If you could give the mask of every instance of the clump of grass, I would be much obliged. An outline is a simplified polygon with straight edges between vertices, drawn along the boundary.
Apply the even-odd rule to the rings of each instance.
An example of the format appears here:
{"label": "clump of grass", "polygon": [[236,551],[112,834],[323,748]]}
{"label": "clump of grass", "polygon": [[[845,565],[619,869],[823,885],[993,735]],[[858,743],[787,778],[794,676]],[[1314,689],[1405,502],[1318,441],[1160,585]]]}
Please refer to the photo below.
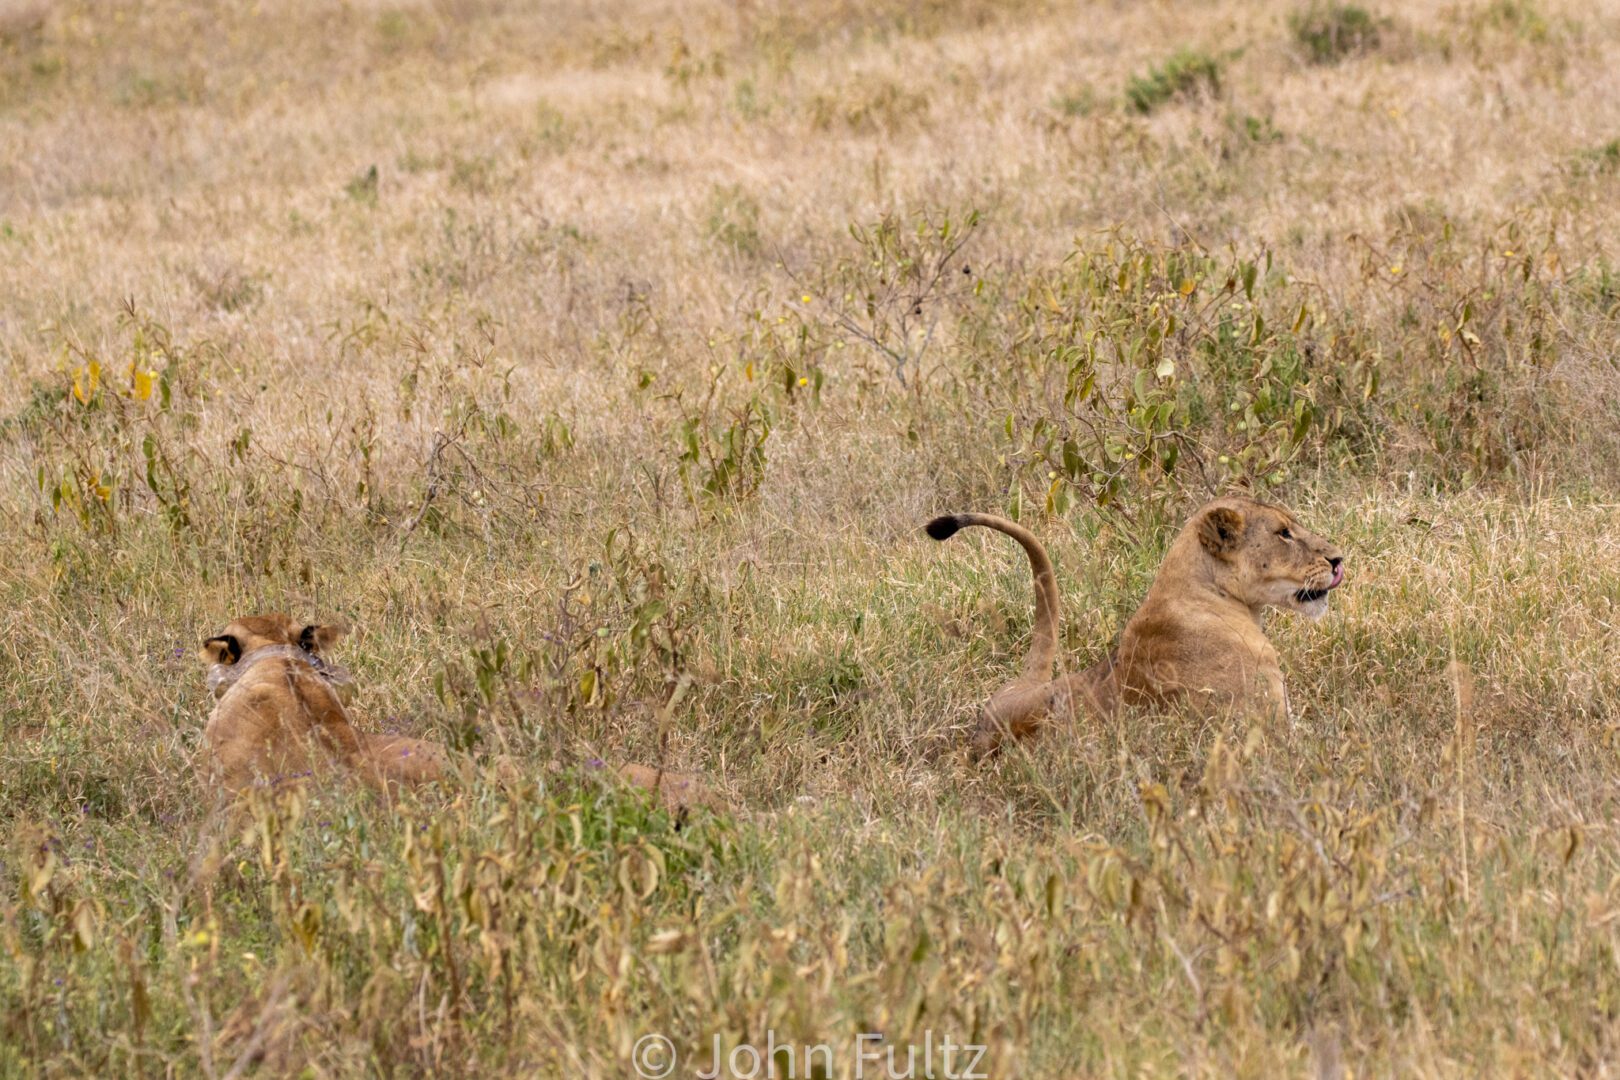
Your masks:
{"label": "clump of grass", "polygon": [[892,79],[881,77],[868,77],[839,88],[837,93],[819,95],[812,101],[811,122],[820,130],[835,130],[842,126],[855,133],[892,133],[914,125],[926,114],[930,104],[929,98]]}
{"label": "clump of grass", "polygon": [[1146,73],[1132,77],[1127,84],[1125,94],[1129,107],[1136,112],[1145,115],[1174,100],[1195,98],[1201,96],[1217,97],[1221,89],[1222,64],[1215,56],[1199,51],[1182,49],[1160,64],[1151,68]]}
{"label": "clump of grass", "polygon": [[379,42],[383,49],[390,51],[400,50],[406,46],[418,30],[411,14],[404,10],[384,10],[376,16],[376,31]]}
{"label": "clump of grass", "polygon": [[481,195],[488,194],[497,186],[494,164],[489,157],[482,155],[464,157],[457,155],[451,163],[448,181],[451,186],[473,194]]}
{"label": "clump of grass", "polygon": [[250,309],[262,299],[265,291],[266,279],[264,275],[231,264],[219,265],[204,266],[193,273],[192,278],[199,295],[211,308],[226,312],[236,312]]}
{"label": "clump of grass", "polygon": [[358,174],[345,184],[344,192],[349,199],[359,204],[367,206],[376,206],[379,189],[379,171],[377,165],[372,164],[363,172]]}
{"label": "clump of grass", "polygon": [[1532,0],[1493,0],[1479,14],[1478,21],[1481,26],[1509,33],[1533,44],[1543,43],[1548,39],[1551,27],[1547,18]]}
{"label": "clump of grass", "polygon": [[1251,114],[1230,113],[1226,119],[1229,129],[1251,143],[1262,144],[1270,144],[1280,142],[1285,138],[1283,132],[1278,129],[1270,116],[1258,116]]}
{"label": "clump of grass", "polygon": [[1380,40],[1380,21],[1364,8],[1354,4],[1324,3],[1316,2],[1293,12],[1289,21],[1295,40],[1314,64],[1331,64],[1378,47]]}
{"label": "clump of grass", "polygon": [[1090,85],[1084,85],[1060,95],[1054,102],[1055,107],[1066,117],[1084,117],[1090,115],[1098,105],[1096,93]]}
{"label": "clump of grass", "polygon": [[15,50],[20,52],[35,47],[43,36],[52,5],[45,0],[14,0],[0,8],[0,49]]}
{"label": "clump of grass", "polygon": [[1620,169],[1620,137],[1597,146],[1583,150],[1576,154],[1571,165],[1571,171],[1578,175],[1589,176],[1614,173]]}
{"label": "clump of grass", "polygon": [[710,198],[706,227],[709,237],[724,248],[740,255],[755,257],[762,253],[763,247],[759,224],[760,207],[757,201],[739,186],[728,186],[715,189]]}

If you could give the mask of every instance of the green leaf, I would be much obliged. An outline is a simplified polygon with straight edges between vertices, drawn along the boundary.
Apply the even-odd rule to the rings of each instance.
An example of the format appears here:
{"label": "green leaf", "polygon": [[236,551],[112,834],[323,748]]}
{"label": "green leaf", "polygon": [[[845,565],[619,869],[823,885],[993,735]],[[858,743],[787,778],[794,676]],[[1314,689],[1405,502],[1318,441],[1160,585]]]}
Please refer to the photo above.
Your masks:
{"label": "green leaf", "polygon": [[1077,444],[1072,440],[1066,440],[1062,446],[1062,459],[1064,472],[1071,480],[1079,481],[1085,469],[1085,464],[1080,454]]}

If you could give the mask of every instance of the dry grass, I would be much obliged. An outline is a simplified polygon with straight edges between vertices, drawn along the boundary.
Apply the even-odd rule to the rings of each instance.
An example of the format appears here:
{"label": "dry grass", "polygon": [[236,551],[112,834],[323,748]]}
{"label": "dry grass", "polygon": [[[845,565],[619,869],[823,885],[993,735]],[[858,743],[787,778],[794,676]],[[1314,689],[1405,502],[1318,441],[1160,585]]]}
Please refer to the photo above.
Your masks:
{"label": "dry grass", "polygon": [[[1561,0],[1416,4],[1367,10],[1377,29],[1325,63],[1295,31],[1303,5],[993,5],[975,0],[537,4],[500,0],[0,3],[0,351],[11,403],[0,408],[1,597],[14,615],[1,630],[0,1072],[19,1075],[628,1075],[637,1038],[663,1032],[692,1069],[713,1045],[832,1042],[849,1076],[858,1032],[919,1046],[928,1031],[988,1045],[989,1076],[1614,1073],[1617,1059],[1616,541],[1619,19]],[[1095,656],[1139,598],[1175,523],[1210,492],[1241,481],[1288,503],[1350,554],[1351,579],[1325,623],[1273,623],[1299,715],[1287,726],[1192,716],[1134,716],[1065,733],[979,769],[955,753],[974,703],[1012,669],[1030,617],[1028,573],[1003,543],[929,548],[917,528],[941,509],[1006,509],[1035,524],[1059,560],[1069,655]],[[348,619],[363,722],[440,738],[460,750],[461,784],[388,810],[346,787],[259,797],[233,825],[214,817],[192,768],[207,707],[194,645],[236,613],[272,609]],[[712,776],[736,810],[678,821],[606,781],[593,759],[663,761]],[[1140,112],[1126,92],[1182,56],[1218,73]]]}

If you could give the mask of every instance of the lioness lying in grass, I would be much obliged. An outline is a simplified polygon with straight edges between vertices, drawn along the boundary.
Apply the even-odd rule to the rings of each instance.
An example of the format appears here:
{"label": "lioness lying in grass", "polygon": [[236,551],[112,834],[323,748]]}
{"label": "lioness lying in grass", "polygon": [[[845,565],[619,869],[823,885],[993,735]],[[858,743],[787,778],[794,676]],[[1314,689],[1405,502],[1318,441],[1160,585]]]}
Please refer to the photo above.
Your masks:
{"label": "lioness lying in grass", "polygon": [[1144,601],[1127,623],[1113,652],[1083,672],[1052,678],[1059,631],[1059,598],[1052,565],[1044,547],[1029,531],[1010,521],[989,515],[967,514],[938,517],[926,525],[928,536],[943,541],[965,526],[984,526],[1008,534],[1026,550],[1035,578],[1035,619],[1032,645],[1020,675],[983,705],[972,741],[976,754],[992,753],[1006,737],[1023,738],[1037,734],[1053,717],[1071,719],[1080,713],[1111,714],[1123,704],[1166,704],[1193,699],[1215,708],[1288,713],[1288,698],[1278,656],[1264,632],[1263,611],[1282,607],[1316,619],[1327,611],[1327,597],[1343,580],[1343,556],[1333,544],[1307,531],[1289,511],[1240,496],[1228,496],[1201,507],[1176,537]]}
{"label": "lioness lying in grass", "polygon": [[353,694],[352,677],[323,656],[344,632],[338,627],[293,622],[287,615],[273,614],[239,618],[202,644],[201,656],[210,666],[208,684],[217,701],[204,732],[214,776],[228,792],[238,793],[254,783],[269,783],[308,774],[330,761],[352,771],[374,787],[442,780],[445,765],[444,750],[432,743],[396,735],[362,732],[352,722],[344,705]]}
{"label": "lioness lying in grass", "polygon": [[[240,617],[202,645],[202,658],[209,663],[208,686],[217,701],[204,732],[214,777],[233,795],[256,783],[270,784],[309,774],[326,763],[337,763],[377,788],[444,780],[447,771],[444,749],[419,739],[358,730],[345,707],[353,695],[353,678],[324,655],[344,632],[333,626],[297,623],[284,614]],[[722,804],[700,777],[688,773],[627,763],[615,771],[623,782],[649,790],[672,812],[699,806],[715,809]]]}

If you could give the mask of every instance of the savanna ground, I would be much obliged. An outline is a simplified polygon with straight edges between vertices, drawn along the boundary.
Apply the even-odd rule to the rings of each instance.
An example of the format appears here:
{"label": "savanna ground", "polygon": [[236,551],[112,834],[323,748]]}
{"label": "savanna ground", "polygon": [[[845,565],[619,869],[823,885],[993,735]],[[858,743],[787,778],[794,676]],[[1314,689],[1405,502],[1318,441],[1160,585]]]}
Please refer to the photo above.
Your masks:
{"label": "savanna ground", "polygon": [[[1620,335],[1620,11],[1559,0],[1479,0],[1316,10],[1247,0],[1125,5],[961,0],[669,3],[0,1],[0,455],[0,674],[0,1070],[7,1075],[631,1075],[635,1040],[664,1033],[689,1073],[713,1046],[794,1042],[985,1043],[990,1076],[1613,1074],[1620,1066],[1620,788],[1617,783]],[[1005,538],[922,539],[932,513],[975,508],[1015,513],[1049,541],[1061,572],[1067,654],[1084,664],[1108,646],[1189,509],[1234,483],[1286,503],[1348,552],[1349,580],[1323,622],[1272,619],[1297,714],[1289,723],[1171,714],[1090,723],[978,767],[958,753],[975,704],[1017,666],[1032,607],[1027,565]],[[359,722],[439,739],[458,749],[458,783],[384,804],[343,783],[255,797],[223,824],[195,770],[208,702],[195,646],[235,614],[279,609],[353,624],[338,656],[360,679]],[[732,809],[672,820],[595,761],[663,762],[709,775]]]}

